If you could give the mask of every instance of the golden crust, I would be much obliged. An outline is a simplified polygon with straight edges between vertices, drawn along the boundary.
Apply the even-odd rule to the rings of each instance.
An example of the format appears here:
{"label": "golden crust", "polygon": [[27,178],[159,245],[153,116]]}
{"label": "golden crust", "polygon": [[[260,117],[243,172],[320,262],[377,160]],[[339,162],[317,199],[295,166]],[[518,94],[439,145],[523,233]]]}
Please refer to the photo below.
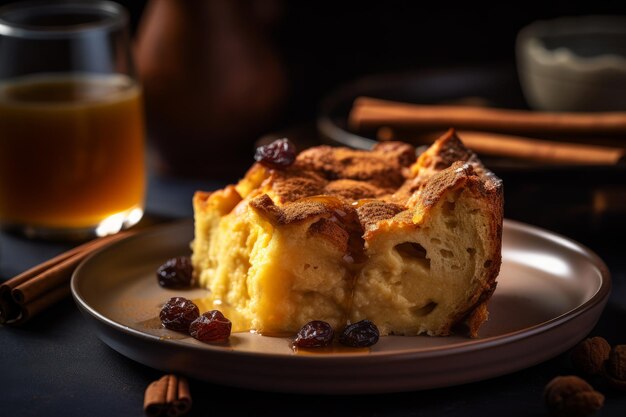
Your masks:
{"label": "golden crust", "polygon": [[279,206],[275,204],[267,194],[264,194],[249,201],[249,204],[253,209],[276,225],[286,225],[303,222],[316,217],[331,217],[336,215],[339,211],[344,212],[354,211],[354,209],[336,197],[312,197],[304,198],[299,201]]}
{"label": "golden crust", "polygon": [[[359,225],[343,226],[349,229],[363,233],[366,241],[373,235],[365,232],[375,230],[381,221],[389,220],[405,222],[411,217],[413,225],[421,223],[429,211],[447,191],[468,188],[479,194],[487,203],[497,218],[502,218],[503,194],[501,180],[483,166],[475,153],[465,147],[454,131],[450,129],[416,160],[414,146],[400,142],[386,142],[377,144],[370,152],[338,147],[322,146],[311,148],[300,153],[292,166],[284,170],[268,170],[256,164],[242,181],[251,182],[248,177],[259,177],[259,170],[265,170],[265,179],[250,202],[251,206],[274,223],[281,225],[304,221],[314,217],[337,217],[337,213],[352,213],[355,208]],[[497,242],[501,242],[501,230],[493,230],[489,239]],[[496,277],[499,270],[499,260],[494,269]]]}
{"label": "golden crust", "polygon": [[400,213],[406,210],[406,207],[398,204],[377,200],[372,200],[368,201],[362,201],[357,208],[358,217],[365,231],[369,230],[373,228],[381,221],[391,219]]}
{"label": "golden crust", "polygon": [[428,168],[435,171],[441,170],[446,168],[458,161],[462,161],[477,165],[482,165],[475,154],[470,149],[466,148],[458,137],[452,128],[440,138],[425,152],[419,158],[417,167],[421,169]]}
{"label": "golden crust", "polygon": [[278,203],[284,204],[300,200],[307,197],[325,194],[324,187],[329,183],[319,173],[309,170],[293,168],[283,170],[272,170],[269,177],[266,182],[266,186],[270,187],[271,193],[275,196]]}
{"label": "golden crust", "polygon": [[[450,324],[461,321],[466,323],[470,337],[477,337],[479,327],[488,317],[487,303],[491,297],[497,285],[496,281],[501,265],[501,250],[503,207],[503,189],[501,180],[492,173],[484,168],[474,155],[466,153],[470,162],[457,161],[447,168],[434,174],[424,184],[420,192],[413,194],[408,204],[414,207],[412,222],[417,225],[425,220],[435,205],[440,202],[445,192],[453,191],[462,189],[469,190],[486,205],[485,211],[491,214],[492,218],[501,220],[489,223],[490,227],[484,240],[492,245],[488,251],[491,255],[482,285],[482,290],[476,292],[467,309],[458,312],[457,317],[452,318]],[[457,137],[455,141],[460,142]]]}
{"label": "golden crust", "polygon": [[356,201],[366,199],[373,199],[382,197],[388,194],[390,190],[377,187],[366,182],[347,179],[340,179],[329,182],[324,188],[323,194],[332,195],[344,198],[348,200]]}
{"label": "golden crust", "polygon": [[[255,177],[258,184],[259,170],[265,170],[265,177],[259,187],[250,195],[256,198],[266,193],[269,197],[252,205],[262,213],[270,214],[268,210],[261,207],[271,201],[274,205],[284,206],[286,211],[279,220],[280,225],[303,221],[310,217],[335,214],[338,210],[349,211],[362,200],[374,200],[382,203],[357,211],[362,230],[366,230],[379,220],[389,219],[390,203],[399,214],[398,207],[413,211],[414,222],[418,223],[425,210],[436,202],[442,194],[451,188],[464,187],[469,177],[473,186],[495,205],[502,204],[501,181],[483,166],[474,153],[466,148],[452,129],[439,139],[415,162],[415,147],[399,142],[388,142],[377,144],[371,152],[338,147],[321,146],[308,149],[299,154],[294,164],[283,170],[260,169],[257,163],[241,182],[247,184],[255,182],[248,177]],[[330,198],[312,198],[325,195]],[[276,222],[279,218],[271,216]]]}
{"label": "golden crust", "polygon": [[210,209],[216,209],[221,216],[225,215],[231,212],[242,200],[242,198],[234,186],[229,185],[223,189],[213,192],[198,191],[194,194],[192,202],[195,212],[205,212]]}
{"label": "golden crust", "polygon": [[481,282],[482,288],[469,299],[465,307],[459,310],[447,326],[463,321],[467,324],[471,336],[475,337],[480,326],[487,318],[487,303],[495,289],[501,261],[500,249],[502,230],[503,199],[502,182],[481,164],[477,156],[466,147],[451,129],[416,160],[414,147],[398,142],[380,143],[370,151],[321,146],[302,151],[290,167],[280,170],[271,169],[255,164],[238,184],[212,194],[199,192],[194,197],[194,208],[197,212],[205,210],[209,204],[217,205],[222,216],[230,210],[243,210],[249,207],[277,228],[308,222],[307,235],[323,238],[344,254],[357,261],[365,246],[377,233],[398,225],[414,229],[425,222],[444,196],[463,191],[484,203],[492,219],[485,240],[489,242],[490,264],[485,266],[486,276]]}
{"label": "golden crust", "polygon": [[[275,224],[284,225],[296,222],[303,222],[312,217],[337,216],[338,212],[353,213],[359,201],[374,200],[381,203],[357,211],[356,217],[360,225],[356,229],[361,231],[376,221],[387,218],[391,206],[395,214],[400,211],[400,205],[385,201],[406,181],[410,166],[416,159],[414,146],[399,142],[389,142],[377,145],[371,152],[326,146],[315,147],[301,152],[292,166],[282,170],[265,169],[263,181],[258,180],[261,169],[257,163],[248,173],[237,188],[250,189],[249,185],[255,183],[259,184],[258,188],[250,193],[250,206]],[[348,228],[355,229],[352,224]]]}

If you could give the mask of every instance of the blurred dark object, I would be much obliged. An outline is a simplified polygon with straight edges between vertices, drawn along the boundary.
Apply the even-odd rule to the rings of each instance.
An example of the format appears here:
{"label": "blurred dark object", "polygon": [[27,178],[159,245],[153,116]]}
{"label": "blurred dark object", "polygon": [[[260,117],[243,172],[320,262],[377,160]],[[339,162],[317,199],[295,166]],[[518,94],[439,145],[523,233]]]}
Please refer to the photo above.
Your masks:
{"label": "blurred dark object", "polygon": [[[479,155],[484,163],[505,181],[505,216],[537,225],[568,235],[604,232],[612,236],[622,236],[626,229],[626,223],[620,220],[626,213],[626,165],[620,163],[613,165],[591,166],[552,164],[516,158]],[[366,77],[344,85],[327,96],[321,106],[316,126],[323,140],[332,144],[367,149],[377,142],[375,135],[365,136],[350,130],[348,126],[348,116],[356,97],[363,96],[419,104],[475,104],[514,109],[527,109],[514,68],[510,66],[478,66],[474,67],[409,72],[400,74],[389,74]],[[612,144],[626,147],[626,138],[621,137],[612,139]]]}
{"label": "blurred dark object", "polygon": [[274,124],[279,117],[287,96],[287,82],[283,66],[266,33],[267,26],[277,12],[280,3],[219,0],[205,1],[185,1],[153,0],[147,4],[138,29],[136,54],[140,77],[143,83],[149,136],[163,170],[178,175],[224,177],[240,174],[250,162],[254,141]]}
{"label": "blurred dark object", "polygon": [[536,21],[525,27],[518,34],[516,45],[516,54],[518,70],[523,91],[530,106],[535,110],[588,112],[607,111],[626,111],[626,15],[616,16],[589,15]]}

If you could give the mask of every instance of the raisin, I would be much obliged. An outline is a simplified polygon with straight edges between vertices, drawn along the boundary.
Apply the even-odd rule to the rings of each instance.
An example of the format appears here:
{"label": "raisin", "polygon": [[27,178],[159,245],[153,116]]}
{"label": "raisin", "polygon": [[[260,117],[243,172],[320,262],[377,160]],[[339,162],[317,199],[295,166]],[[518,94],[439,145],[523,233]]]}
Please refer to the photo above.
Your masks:
{"label": "raisin", "polygon": [[161,321],[164,327],[173,330],[188,332],[190,324],[199,317],[199,308],[191,301],[182,297],[173,297],[161,308],[160,317]]}
{"label": "raisin", "polygon": [[182,257],[171,258],[158,268],[157,273],[158,282],[162,287],[173,288],[182,288],[191,286],[192,282],[192,274],[193,270],[190,258],[186,256],[180,256]]}
{"label": "raisin", "polygon": [[191,336],[203,342],[223,343],[227,341],[230,335],[232,326],[231,321],[224,316],[219,310],[212,310],[204,313],[191,323],[189,329]]}
{"label": "raisin", "polygon": [[332,343],[334,332],[330,324],[324,321],[316,320],[307,323],[300,329],[293,343],[294,347],[307,348],[326,347]]}
{"label": "raisin", "polygon": [[368,347],[374,345],[379,340],[379,331],[375,324],[368,320],[363,320],[349,325],[348,324],[339,337],[339,342],[345,345],[353,347]]}
{"label": "raisin", "polygon": [[284,138],[285,139],[279,139],[267,145],[261,146],[257,148],[254,157],[256,161],[269,168],[279,169],[287,167],[294,163],[297,154],[295,146],[288,139]]}

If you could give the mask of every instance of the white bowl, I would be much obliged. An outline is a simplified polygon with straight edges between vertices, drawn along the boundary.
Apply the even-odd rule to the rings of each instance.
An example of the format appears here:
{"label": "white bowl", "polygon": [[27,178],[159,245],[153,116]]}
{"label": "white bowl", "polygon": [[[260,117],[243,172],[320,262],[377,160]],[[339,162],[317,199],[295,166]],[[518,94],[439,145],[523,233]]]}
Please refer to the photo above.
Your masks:
{"label": "white bowl", "polygon": [[564,17],[552,20],[534,22],[522,29],[518,34],[516,47],[518,71],[523,92],[530,107],[537,110],[560,111],[605,111],[626,110],[626,16],[583,16],[581,17]]}

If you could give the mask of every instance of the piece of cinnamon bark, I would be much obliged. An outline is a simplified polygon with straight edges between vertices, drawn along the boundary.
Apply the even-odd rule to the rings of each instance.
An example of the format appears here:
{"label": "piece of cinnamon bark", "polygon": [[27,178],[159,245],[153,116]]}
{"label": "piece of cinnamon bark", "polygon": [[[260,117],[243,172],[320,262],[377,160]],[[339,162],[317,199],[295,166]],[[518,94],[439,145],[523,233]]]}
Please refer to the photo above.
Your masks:
{"label": "piece of cinnamon bark", "polygon": [[144,398],[144,411],[147,416],[152,417],[164,416],[173,417],[182,416],[190,411],[192,403],[191,397],[187,380],[183,377],[170,374],[164,376],[158,380],[153,382],[147,387]]}

